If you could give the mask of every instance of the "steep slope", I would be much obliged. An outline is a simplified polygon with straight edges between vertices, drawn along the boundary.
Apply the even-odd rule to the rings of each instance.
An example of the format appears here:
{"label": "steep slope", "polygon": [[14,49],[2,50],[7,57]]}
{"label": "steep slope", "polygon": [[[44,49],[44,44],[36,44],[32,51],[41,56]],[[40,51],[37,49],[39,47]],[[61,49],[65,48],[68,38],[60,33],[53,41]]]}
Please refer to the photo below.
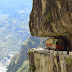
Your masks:
{"label": "steep slope", "polygon": [[25,60],[22,64],[21,67],[16,71],[19,72],[29,72],[29,60]]}
{"label": "steep slope", "polygon": [[[46,38],[42,38],[34,37],[30,36],[24,43],[21,47],[21,48],[20,52],[13,57],[11,62],[8,68],[8,71],[6,72],[16,72],[17,71],[18,72],[24,68],[22,65],[23,65],[25,64],[23,64],[26,59],[27,61],[28,56],[27,58],[28,54],[27,55],[28,48],[31,49],[32,48],[45,47],[45,42]],[[27,68],[27,67],[21,72],[26,72],[24,70],[28,69]],[[27,65],[25,65],[25,66],[26,66]],[[18,71],[18,69],[19,69],[19,70]]]}
{"label": "steep slope", "polygon": [[[2,54],[2,58],[3,58],[3,56],[7,56],[3,54],[7,52],[16,52],[20,50],[20,47],[23,42],[30,36],[30,33],[29,33],[28,23],[27,22],[28,22],[28,19],[26,17],[25,20],[22,20],[21,17],[19,16],[19,18],[16,19],[15,18],[11,18],[11,17],[6,18],[5,20],[2,21],[2,19],[0,19],[1,24],[0,24],[0,50],[1,52],[0,52],[0,58]],[[26,13],[27,15],[28,13]],[[0,59],[1,59],[1,58]]]}
{"label": "steep slope", "polygon": [[30,31],[32,36],[44,37],[53,36],[63,36],[67,37],[71,44],[69,48],[70,48],[71,51],[72,49],[72,0],[33,0],[33,6],[32,11],[30,15],[30,20],[29,25]]}

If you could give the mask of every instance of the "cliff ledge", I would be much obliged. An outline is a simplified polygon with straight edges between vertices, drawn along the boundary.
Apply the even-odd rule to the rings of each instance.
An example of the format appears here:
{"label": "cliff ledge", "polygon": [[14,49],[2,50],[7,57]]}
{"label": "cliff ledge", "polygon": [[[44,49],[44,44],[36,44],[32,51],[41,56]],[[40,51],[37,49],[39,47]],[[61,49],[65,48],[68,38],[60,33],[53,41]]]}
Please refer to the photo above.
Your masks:
{"label": "cliff ledge", "polygon": [[62,54],[57,54],[50,52],[47,51],[49,50],[41,50],[37,49],[39,50],[33,49],[32,49],[28,51],[28,55],[30,67],[30,72],[72,72],[72,55]]}

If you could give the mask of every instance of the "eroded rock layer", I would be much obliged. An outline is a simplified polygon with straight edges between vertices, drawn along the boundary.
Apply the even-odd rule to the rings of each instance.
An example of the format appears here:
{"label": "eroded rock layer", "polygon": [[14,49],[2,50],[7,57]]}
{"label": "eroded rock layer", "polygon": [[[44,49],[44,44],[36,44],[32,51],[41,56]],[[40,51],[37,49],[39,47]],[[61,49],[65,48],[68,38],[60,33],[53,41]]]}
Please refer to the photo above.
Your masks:
{"label": "eroded rock layer", "polygon": [[[72,0],[33,0],[33,6],[32,11],[30,15],[30,19],[29,24],[30,31],[32,36],[44,37],[55,36],[64,36],[68,38],[71,44],[72,44]],[[72,47],[71,45],[70,48]]]}
{"label": "eroded rock layer", "polygon": [[72,55],[64,55],[60,54],[62,55],[56,55],[45,52],[48,50],[42,52],[40,51],[30,50],[29,52],[28,50],[28,55],[30,67],[30,72],[72,72]]}

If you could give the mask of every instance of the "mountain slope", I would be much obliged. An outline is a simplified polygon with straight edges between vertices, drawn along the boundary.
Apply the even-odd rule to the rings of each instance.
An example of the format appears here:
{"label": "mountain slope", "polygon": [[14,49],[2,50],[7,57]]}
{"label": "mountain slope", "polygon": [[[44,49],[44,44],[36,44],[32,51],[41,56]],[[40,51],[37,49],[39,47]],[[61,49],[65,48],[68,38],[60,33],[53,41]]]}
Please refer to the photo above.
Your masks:
{"label": "mountain slope", "polygon": [[[13,57],[11,62],[8,68],[8,71],[6,72],[16,72],[17,71],[18,72],[21,68],[21,70],[25,67],[22,67],[23,62],[28,59],[27,55],[28,56],[27,52],[29,47],[30,50],[32,48],[45,47],[45,42],[46,38],[42,38],[34,37],[30,36],[24,43],[21,47],[21,48],[20,52]],[[26,70],[26,69],[25,68],[25,70]],[[23,72],[23,71],[22,70],[22,72]]]}
{"label": "mountain slope", "polygon": [[[0,51],[1,49],[0,56],[0,60],[5,56],[7,56],[3,53],[10,52],[18,52],[19,51],[22,44],[25,40],[28,40],[26,39],[30,36],[28,24],[29,19],[29,15],[31,11],[32,4],[32,0],[25,0],[27,1],[21,0],[4,0],[0,1]],[[28,3],[29,2],[31,3]]]}

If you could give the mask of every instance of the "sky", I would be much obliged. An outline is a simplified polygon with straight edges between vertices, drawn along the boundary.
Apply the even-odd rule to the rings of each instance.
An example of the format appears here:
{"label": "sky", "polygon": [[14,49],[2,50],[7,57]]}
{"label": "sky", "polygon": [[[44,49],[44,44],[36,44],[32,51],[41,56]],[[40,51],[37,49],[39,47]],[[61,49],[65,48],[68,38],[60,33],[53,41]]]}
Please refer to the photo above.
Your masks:
{"label": "sky", "polygon": [[9,16],[13,16],[17,13],[15,12],[24,13],[25,13],[26,8],[28,8],[29,10],[29,7],[31,11],[32,4],[32,0],[0,0],[0,14],[3,13],[11,15]]}

